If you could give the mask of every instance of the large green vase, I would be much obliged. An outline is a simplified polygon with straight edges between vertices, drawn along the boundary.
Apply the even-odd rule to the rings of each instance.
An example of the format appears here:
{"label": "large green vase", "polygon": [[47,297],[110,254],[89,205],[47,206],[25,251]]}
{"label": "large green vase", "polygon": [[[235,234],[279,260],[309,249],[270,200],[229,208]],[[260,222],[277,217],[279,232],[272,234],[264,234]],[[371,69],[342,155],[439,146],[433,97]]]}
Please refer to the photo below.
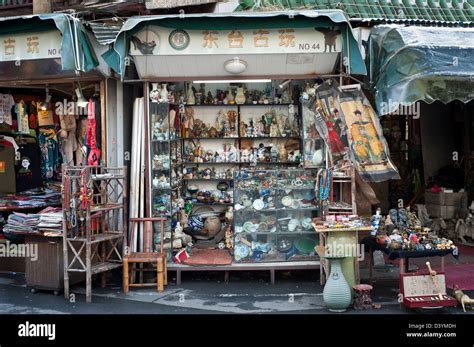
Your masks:
{"label": "large green vase", "polygon": [[330,263],[331,271],[323,291],[323,300],[329,311],[334,312],[345,312],[351,303],[351,289],[343,274],[341,263],[343,258],[337,257],[328,257],[326,258]]}
{"label": "large green vase", "polygon": [[355,275],[354,266],[357,256],[356,252],[357,246],[356,233],[352,231],[337,231],[328,233],[328,239],[327,241],[328,245],[339,247],[343,250],[343,254],[337,253],[331,253],[331,255],[336,255],[340,257],[344,257],[341,265],[343,274],[351,289],[355,284]]}

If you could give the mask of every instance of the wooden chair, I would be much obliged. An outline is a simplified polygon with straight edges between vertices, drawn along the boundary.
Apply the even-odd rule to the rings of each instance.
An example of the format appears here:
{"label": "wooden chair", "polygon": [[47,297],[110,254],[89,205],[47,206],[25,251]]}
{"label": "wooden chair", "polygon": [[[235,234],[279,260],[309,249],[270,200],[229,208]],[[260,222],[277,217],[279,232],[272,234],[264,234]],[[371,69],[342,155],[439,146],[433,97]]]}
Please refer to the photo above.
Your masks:
{"label": "wooden chair", "polygon": [[[164,224],[166,218],[130,218],[130,248],[123,260],[123,291],[128,294],[129,287],[138,287],[157,286],[158,293],[164,291],[164,286],[167,285],[167,256],[163,249],[164,239]],[[134,266],[141,264],[156,264],[157,279],[156,283],[143,283],[143,271],[150,271]],[[141,223],[143,224],[143,234],[144,252],[134,252],[133,242],[135,230]],[[160,252],[153,252],[153,223],[160,222]],[[140,270],[140,279],[139,283],[135,283],[135,273]],[[130,271],[132,275],[130,279]]]}

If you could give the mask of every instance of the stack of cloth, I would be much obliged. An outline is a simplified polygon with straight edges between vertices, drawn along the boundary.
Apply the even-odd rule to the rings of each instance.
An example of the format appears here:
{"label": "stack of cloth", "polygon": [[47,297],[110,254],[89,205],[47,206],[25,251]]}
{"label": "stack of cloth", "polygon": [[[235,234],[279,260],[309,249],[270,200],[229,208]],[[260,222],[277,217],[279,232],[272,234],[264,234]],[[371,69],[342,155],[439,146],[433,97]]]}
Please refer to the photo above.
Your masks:
{"label": "stack of cloth", "polygon": [[63,219],[63,214],[61,208],[56,208],[48,207],[39,213],[40,218],[39,219],[38,230],[48,236],[52,236],[54,234],[61,234],[63,225],[62,223]]}
{"label": "stack of cloth", "polygon": [[34,233],[38,231],[38,224],[40,220],[40,216],[37,214],[32,214],[16,213],[16,212],[9,215],[7,222],[3,229],[4,233]]}
{"label": "stack of cloth", "polygon": [[63,214],[61,208],[48,207],[36,214],[12,213],[8,218],[7,223],[4,227],[4,233],[9,233],[13,234],[18,233],[42,233],[46,236],[60,236],[62,233],[62,226]]}

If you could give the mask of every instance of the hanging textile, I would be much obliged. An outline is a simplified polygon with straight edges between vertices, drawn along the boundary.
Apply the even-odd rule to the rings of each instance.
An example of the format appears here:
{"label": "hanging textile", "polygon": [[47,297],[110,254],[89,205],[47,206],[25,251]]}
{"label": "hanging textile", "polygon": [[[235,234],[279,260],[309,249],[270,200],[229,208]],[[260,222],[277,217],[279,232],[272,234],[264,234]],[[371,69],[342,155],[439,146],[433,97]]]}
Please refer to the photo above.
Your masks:
{"label": "hanging textile", "polygon": [[88,165],[96,166],[100,164],[100,149],[97,148],[96,133],[96,129],[95,108],[94,103],[92,99],[88,102],[88,119],[87,124],[86,143],[89,147],[88,161]]}
{"label": "hanging textile", "polygon": [[87,125],[87,118],[80,118],[77,124],[76,134],[77,144],[77,148],[75,153],[76,165],[79,166],[83,166],[87,165],[87,159],[86,161],[87,155],[86,139]]}
{"label": "hanging textile", "polygon": [[49,131],[42,130],[38,137],[41,153],[41,172],[43,180],[50,180],[53,178],[55,170],[57,169],[60,163],[59,158],[59,151],[58,144],[55,138],[54,130],[50,129]]}
{"label": "hanging textile", "polygon": [[321,137],[323,137],[329,150],[330,158],[333,164],[344,157],[348,157],[364,180],[378,182],[390,179],[399,179],[399,173],[389,157],[388,146],[383,135],[381,124],[369,102],[361,90],[341,90],[335,80],[328,80],[318,87],[315,95],[308,103],[308,109],[312,111],[316,119],[315,126]]}
{"label": "hanging textile", "polygon": [[398,171],[389,156],[389,152],[388,145],[383,135],[383,130],[380,121],[365,95],[361,90],[342,90],[340,94],[340,107],[344,121],[347,127],[347,131],[351,152],[351,158],[359,173],[364,180],[378,182],[393,179],[400,179]]}
{"label": "hanging textile", "polygon": [[61,135],[60,137],[61,141],[61,152],[63,160],[63,163],[69,166],[74,166],[74,154],[77,149],[76,130],[76,119],[74,115],[60,115]]}
{"label": "hanging textile", "polygon": [[11,112],[12,108],[15,104],[15,102],[12,95],[8,94],[0,94],[0,123],[6,123],[10,125],[12,125],[12,117]]}
{"label": "hanging textile", "polygon": [[28,114],[26,109],[26,105],[22,99],[15,107],[15,111],[17,115],[18,128],[18,132],[24,134],[29,134],[30,132],[29,123],[29,119]]}

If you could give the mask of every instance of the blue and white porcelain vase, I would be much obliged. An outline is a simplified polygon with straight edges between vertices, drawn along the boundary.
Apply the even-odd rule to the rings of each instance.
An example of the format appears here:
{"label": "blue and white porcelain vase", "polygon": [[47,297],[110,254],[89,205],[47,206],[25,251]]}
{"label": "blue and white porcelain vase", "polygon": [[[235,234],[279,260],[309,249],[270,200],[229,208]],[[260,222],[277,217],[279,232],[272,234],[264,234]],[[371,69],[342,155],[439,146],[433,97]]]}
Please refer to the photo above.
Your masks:
{"label": "blue and white porcelain vase", "polygon": [[334,312],[345,312],[351,303],[351,289],[343,274],[341,264],[343,257],[328,257],[326,258],[330,263],[331,271],[323,291],[323,300],[329,311]]}

